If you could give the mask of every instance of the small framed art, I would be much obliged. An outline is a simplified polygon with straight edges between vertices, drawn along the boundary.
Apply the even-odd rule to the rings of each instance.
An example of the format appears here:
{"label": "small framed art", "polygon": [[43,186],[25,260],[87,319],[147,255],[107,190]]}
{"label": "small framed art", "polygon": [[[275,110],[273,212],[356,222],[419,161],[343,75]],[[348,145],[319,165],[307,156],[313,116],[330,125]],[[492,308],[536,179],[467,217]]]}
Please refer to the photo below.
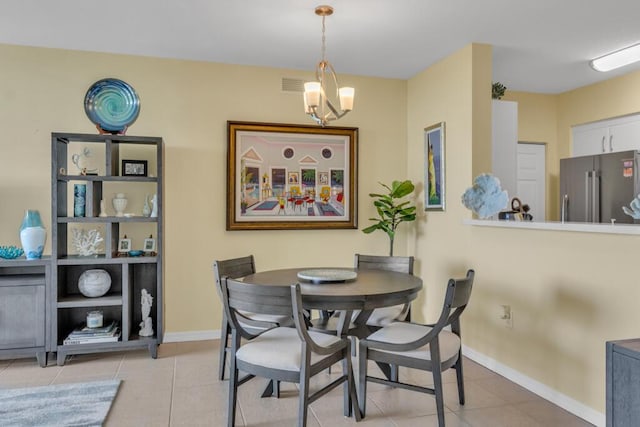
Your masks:
{"label": "small framed art", "polygon": [[445,210],[445,122],[439,123],[425,128],[424,145],[425,143],[425,187],[425,210]]}
{"label": "small framed art", "polygon": [[145,160],[122,160],[121,175],[124,176],[140,176],[147,177],[147,166],[148,162]]}

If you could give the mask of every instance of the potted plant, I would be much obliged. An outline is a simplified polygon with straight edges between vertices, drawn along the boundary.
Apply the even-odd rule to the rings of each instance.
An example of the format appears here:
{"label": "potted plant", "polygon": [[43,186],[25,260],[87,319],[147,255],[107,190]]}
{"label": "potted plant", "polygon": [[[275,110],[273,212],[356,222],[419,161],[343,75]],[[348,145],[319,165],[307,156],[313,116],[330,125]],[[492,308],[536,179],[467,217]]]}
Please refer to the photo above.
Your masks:
{"label": "potted plant", "polygon": [[388,190],[388,194],[382,194],[370,193],[369,196],[375,198],[374,203],[378,214],[378,218],[370,218],[371,221],[375,221],[376,223],[362,230],[364,233],[369,234],[376,230],[382,230],[389,236],[390,242],[390,251],[389,255],[393,256],[394,239],[397,227],[403,222],[407,222],[414,221],[416,217],[416,207],[408,200],[400,200],[412,193],[415,188],[411,180],[393,181],[391,187],[381,183],[379,184]]}

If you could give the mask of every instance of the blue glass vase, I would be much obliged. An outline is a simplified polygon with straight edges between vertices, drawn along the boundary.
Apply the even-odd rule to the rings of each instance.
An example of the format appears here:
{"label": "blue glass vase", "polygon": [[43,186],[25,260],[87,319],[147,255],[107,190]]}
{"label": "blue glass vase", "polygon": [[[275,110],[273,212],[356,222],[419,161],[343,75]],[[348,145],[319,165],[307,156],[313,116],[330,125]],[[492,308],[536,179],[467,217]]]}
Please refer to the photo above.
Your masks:
{"label": "blue glass vase", "polygon": [[85,217],[86,195],[86,184],[74,184],[74,217]]}
{"label": "blue glass vase", "polygon": [[44,227],[38,210],[27,210],[20,228],[20,237],[22,246],[27,259],[40,259],[43,253],[46,240],[46,231]]}

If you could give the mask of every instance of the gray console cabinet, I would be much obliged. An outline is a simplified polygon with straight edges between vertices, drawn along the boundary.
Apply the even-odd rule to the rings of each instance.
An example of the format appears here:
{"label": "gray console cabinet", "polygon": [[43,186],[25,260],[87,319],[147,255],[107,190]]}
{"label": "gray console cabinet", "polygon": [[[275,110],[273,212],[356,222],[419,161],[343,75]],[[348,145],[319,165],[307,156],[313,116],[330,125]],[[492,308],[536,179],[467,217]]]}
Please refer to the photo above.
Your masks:
{"label": "gray console cabinet", "polygon": [[634,427],[639,425],[640,421],[640,339],[629,339],[631,340],[611,341],[606,343],[606,427]]}
{"label": "gray console cabinet", "polygon": [[50,316],[47,301],[49,291],[50,269],[50,261],[47,257],[39,260],[27,260],[23,258],[12,260],[0,260],[0,357],[9,358],[35,355],[40,366],[45,367],[47,363],[47,353],[50,349],[48,337]]}
{"label": "gray console cabinet", "polygon": [[[67,355],[147,348],[153,358],[157,357],[157,347],[162,342],[163,330],[163,208],[162,164],[163,158],[163,138],[111,135],[52,133],[52,246],[51,351],[56,352],[58,365],[63,365]],[[87,313],[96,310],[103,311],[105,325],[115,319],[121,328],[121,336],[118,342],[92,343],[64,345],[64,340],[73,329],[85,324]],[[83,272],[90,269],[104,269],[111,275],[112,284],[107,294],[101,297],[89,298],[82,295],[78,288],[78,279]],[[157,217],[144,216],[139,208],[125,210],[132,215],[117,217],[112,206],[113,195],[120,192],[136,197],[137,206],[142,207],[141,194],[157,194]],[[73,229],[88,230],[97,229],[105,239],[97,256],[80,256],[71,246]],[[155,252],[133,257],[118,251],[118,243],[127,233],[136,234],[142,231],[156,239]],[[147,338],[139,336],[141,317],[141,292],[143,288],[153,296],[153,305],[150,315],[155,335]],[[74,216],[74,184],[86,185],[85,216]],[[132,160],[146,166],[134,170],[133,174],[122,171],[122,160]],[[142,239],[138,236],[130,249],[142,249]],[[105,216],[100,216],[100,203],[104,198]],[[82,161],[86,161],[86,171],[82,171]],[[128,206],[135,205],[131,199]]]}

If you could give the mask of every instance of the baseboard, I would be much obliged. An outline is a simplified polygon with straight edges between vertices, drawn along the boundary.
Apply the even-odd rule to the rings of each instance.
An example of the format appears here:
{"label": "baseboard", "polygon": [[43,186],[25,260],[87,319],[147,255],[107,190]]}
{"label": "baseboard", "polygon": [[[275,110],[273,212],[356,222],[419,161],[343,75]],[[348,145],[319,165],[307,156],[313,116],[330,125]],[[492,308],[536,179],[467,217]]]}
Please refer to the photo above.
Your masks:
{"label": "baseboard", "polygon": [[166,343],[176,342],[197,341],[217,339],[220,339],[220,330],[205,330],[203,331],[172,332],[166,332],[163,336],[163,342]]}
{"label": "baseboard", "polygon": [[550,387],[524,375],[517,371],[467,346],[463,346],[463,355],[477,363],[499,374],[530,391],[560,407],[577,416],[599,427],[605,427],[605,414],[599,412],[551,388]]}

